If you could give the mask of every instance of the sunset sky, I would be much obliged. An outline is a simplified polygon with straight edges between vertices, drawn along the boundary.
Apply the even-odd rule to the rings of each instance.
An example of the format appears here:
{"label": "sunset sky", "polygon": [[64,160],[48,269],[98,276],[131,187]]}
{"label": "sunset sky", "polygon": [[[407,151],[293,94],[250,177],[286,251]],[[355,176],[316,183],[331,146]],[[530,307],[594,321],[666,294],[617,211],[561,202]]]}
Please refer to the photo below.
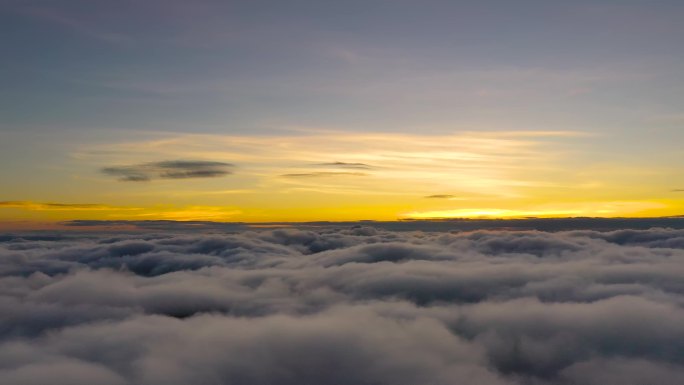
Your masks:
{"label": "sunset sky", "polygon": [[684,0],[525,0],[443,1],[377,0],[350,1],[4,0],[0,4],[0,220],[45,222],[84,219],[247,221],[378,220],[452,218],[671,216],[684,214]]}

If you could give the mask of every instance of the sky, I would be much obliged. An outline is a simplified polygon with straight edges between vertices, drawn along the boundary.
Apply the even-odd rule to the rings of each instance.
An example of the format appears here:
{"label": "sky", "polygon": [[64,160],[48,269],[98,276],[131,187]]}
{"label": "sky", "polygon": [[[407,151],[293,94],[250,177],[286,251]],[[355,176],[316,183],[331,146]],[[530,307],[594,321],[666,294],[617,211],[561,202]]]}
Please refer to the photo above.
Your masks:
{"label": "sky", "polygon": [[202,220],[255,222],[329,220],[599,216],[668,216],[684,214],[684,63],[684,2],[659,0],[486,1],[216,1],[144,0],[100,1],[1,0],[0,5],[0,194],[0,219],[5,222],[83,220]]}

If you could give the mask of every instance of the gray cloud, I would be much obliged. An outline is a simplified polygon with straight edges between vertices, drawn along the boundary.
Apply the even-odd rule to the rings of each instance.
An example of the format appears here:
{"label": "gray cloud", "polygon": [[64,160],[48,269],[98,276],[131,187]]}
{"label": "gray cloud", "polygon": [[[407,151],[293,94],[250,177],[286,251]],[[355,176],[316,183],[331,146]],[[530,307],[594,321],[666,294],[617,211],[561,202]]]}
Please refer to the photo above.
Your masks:
{"label": "gray cloud", "polygon": [[684,230],[663,228],[598,231],[588,229],[561,232],[493,230],[464,232],[416,231],[421,225],[413,223],[410,231],[390,231],[378,226],[336,224],[269,229],[207,227],[193,233],[167,222],[129,232],[65,232],[50,234],[20,233],[0,234],[0,384],[66,383],[71,384],[290,384],[313,383],[340,384],[449,384],[458,383],[535,385],[680,383],[684,377],[684,283]]}
{"label": "gray cloud", "polygon": [[121,181],[131,181],[135,182],[148,181],[155,179],[176,179],[199,178],[207,178],[224,176],[232,173],[231,169],[235,166],[229,163],[210,161],[172,160],[170,161],[165,161],[145,163],[125,166],[115,166],[102,168],[101,172],[108,175],[117,177]]}
{"label": "gray cloud", "polygon": [[446,194],[437,194],[433,195],[425,196],[425,198],[434,199],[448,199],[456,197],[454,195]]}
{"label": "gray cloud", "polygon": [[320,163],[316,164],[317,166],[332,167],[336,168],[359,169],[371,169],[374,167],[368,164],[355,162],[340,162],[338,161],[336,162]]}

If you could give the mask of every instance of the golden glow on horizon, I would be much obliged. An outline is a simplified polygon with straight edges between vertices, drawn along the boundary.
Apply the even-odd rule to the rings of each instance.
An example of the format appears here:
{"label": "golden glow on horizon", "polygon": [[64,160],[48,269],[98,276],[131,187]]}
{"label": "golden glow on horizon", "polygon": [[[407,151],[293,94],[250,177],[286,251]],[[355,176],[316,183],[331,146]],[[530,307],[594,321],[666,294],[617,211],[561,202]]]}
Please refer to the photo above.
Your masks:
{"label": "golden glow on horizon", "polygon": [[[70,166],[63,177],[44,191],[32,191],[30,196],[16,197],[30,200],[0,202],[0,220],[22,220],[119,219],[142,220],[150,219],[264,222],[279,221],[428,219],[433,218],[499,218],[583,216],[668,216],[684,214],[684,194],[673,193],[669,183],[677,171],[673,168],[632,167],[628,164],[593,163],[590,157],[583,157],[576,142],[586,139],[585,133],[544,131],[536,132],[462,132],[450,135],[416,135],[389,133],[350,133],[311,131],[288,136],[170,135],[161,139],[105,144],[86,143],[71,151]],[[218,178],[158,179],[147,182],[121,182],[96,170],[114,165],[133,165],[168,160],[201,160],[234,163],[233,174]]]}
{"label": "golden glow on horizon", "polygon": [[454,210],[432,211],[408,213],[401,216],[407,219],[436,219],[459,218],[486,218],[490,219],[501,218],[545,217],[560,217],[575,216],[580,213],[577,211],[522,211],[498,209],[462,209],[458,210]]}
{"label": "golden glow on horizon", "polygon": [[642,201],[644,202],[599,202],[571,204],[559,204],[563,209],[554,210],[542,208],[520,209],[472,208],[445,210],[434,210],[407,212],[401,212],[402,207],[384,205],[351,205],[340,207],[316,207],[304,210],[283,208],[266,210],[258,208],[248,208],[241,210],[229,207],[209,206],[153,206],[145,208],[126,208],[112,209],[105,213],[100,210],[58,209],[60,210],[42,209],[43,204],[26,205],[20,208],[15,207],[13,213],[2,220],[63,221],[79,219],[90,220],[162,220],[240,222],[315,221],[325,220],[338,221],[351,221],[368,219],[381,220],[466,218],[500,219],[534,217],[543,217],[550,218],[588,216],[599,217],[647,217],[681,215],[681,211],[673,214],[668,211],[669,208],[682,203],[677,201],[668,203]]}
{"label": "golden glow on horizon", "polygon": [[668,208],[667,204],[661,202],[643,201],[618,201],[614,202],[588,202],[569,204],[560,202],[552,206],[556,208],[548,208],[549,205],[535,208],[523,209],[465,209],[412,212],[403,214],[401,218],[412,219],[436,219],[459,218],[483,218],[492,219],[536,217],[554,218],[565,217],[591,216],[598,217],[616,217],[623,216],[628,213],[633,216],[652,216],[649,213]]}

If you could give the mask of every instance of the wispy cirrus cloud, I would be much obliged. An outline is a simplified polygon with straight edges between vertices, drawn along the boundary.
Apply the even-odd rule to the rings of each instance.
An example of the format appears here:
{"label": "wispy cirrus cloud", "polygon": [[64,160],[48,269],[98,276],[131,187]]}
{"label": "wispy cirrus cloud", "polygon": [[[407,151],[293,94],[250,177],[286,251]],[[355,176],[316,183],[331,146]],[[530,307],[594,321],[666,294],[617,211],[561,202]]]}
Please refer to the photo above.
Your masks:
{"label": "wispy cirrus cloud", "polygon": [[282,174],[281,177],[292,178],[301,178],[322,177],[326,177],[349,176],[365,176],[369,174],[358,172],[311,172],[309,173],[298,173]]}
{"label": "wispy cirrus cloud", "polygon": [[5,208],[12,208],[36,211],[110,211],[133,210],[142,210],[141,208],[113,206],[101,204],[78,204],[64,203],[44,202],[22,201],[0,201],[0,209]]}
{"label": "wispy cirrus cloud", "polygon": [[[602,198],[594,196],[596,188],[585,187],[600,176],[585,163],[567,161],[577,157],[577,150],[567,141],[582,141],[586,133],[569,131],[499,131],[485,132],[457,131],[450,134],[424,135],[374,132],[366,133],[351,133],[312,128],[295,134],[270,136],[247,135],[168,134],[116,143],[91,144],[73,155],[77,160],[106,167],[108,175],[131,181],[198,177],[197,182],[206,184],[208,190],[247,190],[254,193],[250,199],[237,195],[232,204],[242,209],[246,217],[255,198],[277,204],[267,197],[275,193],[285,201],[300,195],[308,197],[299,201],[303,209],[285,218],[304,217],[308,203],[320,207],[330,204],[325,195],[336,195],[347,204],[374,204],[378,211],[362,211],[354,219],[384,219],[413,217],[428,218],[457,217],[474,215],[492,217],[566,215],[614,216],[621,215],[656,216],[673,214],[677,202],[653,201],[651,205],[613,205],[614,200],[598,203]],[[216,162],[240,163],[239,174],[230,178],[230,185],[211,185],[219,182],[198,178],[231,172],[231,165],[219,173],[183,172],[178,175],[169,174],[156,159],[209,159]],[[629,176],[614,177],[613,186],[621,186],[629,182]],[[617,166],[600,168],[601,173],[621,171]],[[133,166],[111,167],[126,158]],[[167,190],[145,192],[169,196]],[[580,193],[587,198],[580,202],[575,201]],[[203,197],[218,206],[224,203]],[[550,193],[555,202],[547,202]]]}
{"label": "wispy cirrus cloud", "polygon": [[[581,136],[579,132],[502,132],[488,133],[460,132],[448,135],[417,135],[390,133],[349,133],[319,130],[291,136],[207,135],[178,135],[157,139],[90,146],[87,151],[74,153],[78,159],[112,163],[118,160],[117,153],[126,153],[127,157],[140,160],[176,156],[188,159],[207,157],[217,161],[233,161],[241,163],[241,176],[247,175],[255,180],[259,180],[272,191],[283,187],[278,180],[289,179],[288,189],[295,180],[303,181],[314,177],[337,176],[359,176],[368,170],[368,178],[347,178],[346,183],[355,183],[354,187],[370,191],[401,192],[428,196],[429,192],[449,189],[480,194],[484,192],[502,196],[514,196],[518,186],[531,186],[538,183],[542,173],[555,167],[557,160],[563,157],[565,148],[547,151],[555,138]],[[158,171],[157,163],[139,163],[134,167],[106,167],[108,174],[118,176],[123,180],[147,180]],[[324,168],[319,171],[310,167]],[[289,165],[299,165],[294,169]]]}
{"label": "wispy cirrus cloud", "polygon": [[224,176],[232,173],[231,169],[235,166],[229,163],[212,161],[176,160],[165,161],[145,163],[131,165],[106,167],[102,168],[101,172],[107,175],[118,177],[119,181],[141,182],[150,181],[156,179],[179,179],[202,178],[208,178]]}

